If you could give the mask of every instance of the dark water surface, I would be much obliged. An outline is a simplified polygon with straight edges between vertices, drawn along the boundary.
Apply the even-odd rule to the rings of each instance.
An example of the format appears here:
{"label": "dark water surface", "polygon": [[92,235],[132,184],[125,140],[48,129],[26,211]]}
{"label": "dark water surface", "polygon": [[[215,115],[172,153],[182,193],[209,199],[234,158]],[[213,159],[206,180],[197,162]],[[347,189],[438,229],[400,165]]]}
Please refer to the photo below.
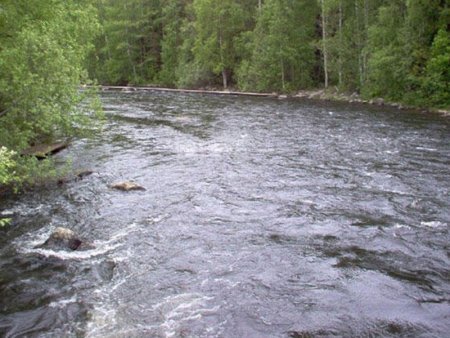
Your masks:
{"label": "dark water surface", "polygon": [[[92,140],[79,140],[60,157],[72,157],[75,168],[95,170],[94,175],[61,187],[53,186],[25,195],[0,201],[2,215],[13,215],[14,224],[0,231],[0,336],[11,337],[325,337],[450,337],[450,120],[439,116],[357,106],[300,101],[137,92],[103,94],[108,119],[103,130]],[[88,251],[62,252],[35,248],[58,226],[67,227],[94,241],[96,248]],[[122,193],[107,186],[122,180],[131,180],[144,186],[146,191]]]}

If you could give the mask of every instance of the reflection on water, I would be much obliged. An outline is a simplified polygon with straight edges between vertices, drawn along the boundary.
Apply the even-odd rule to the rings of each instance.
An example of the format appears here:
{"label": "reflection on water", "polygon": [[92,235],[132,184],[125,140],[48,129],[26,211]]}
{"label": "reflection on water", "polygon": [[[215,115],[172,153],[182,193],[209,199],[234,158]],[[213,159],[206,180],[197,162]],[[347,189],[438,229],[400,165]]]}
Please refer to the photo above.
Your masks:
{"label": "reflection on water", "polygon": [[[13,226],[0,230],[0,333],[5,336],[168,337],[217,337],[444,336],[450,332],[450,234],[450,121],[439,116],[339,104],[267,99],[135,92],[103,94],[108,121],[95,140],[79,140],[61,156],[72,156],[75,167],[96,172],[82,180],[1,201],[0,212],[14,216]],[[58,225],[67,227],[94,241],[95,249],[75,253],[36,249]],[[109,189],[109,185],[120,180],[133,180],[147,190],[127,193]]]}

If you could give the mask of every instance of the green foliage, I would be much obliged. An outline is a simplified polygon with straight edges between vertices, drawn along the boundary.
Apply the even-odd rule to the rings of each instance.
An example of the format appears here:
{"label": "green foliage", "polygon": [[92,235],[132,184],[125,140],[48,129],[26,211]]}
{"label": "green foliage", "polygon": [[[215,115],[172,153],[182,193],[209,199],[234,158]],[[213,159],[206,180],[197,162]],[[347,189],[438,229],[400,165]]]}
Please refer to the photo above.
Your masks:
{"label": "green foliage", "polygon": [[435,37],[431,49],[431,55],[426,65],[423,83],[423,92],[425,98],[426,96],[431,104],[445,108],[450,108],[450,33],[442,27]]}
{"label": "green foliage", "polygon": [[103,29],[102,33],[97,39],[95,51],[90,55],[89,68],[92,76],[96,77],[101,83],[126,84],[143,84],[148,81],[152,81],[156,78],[158,65],[160,61],[160,42],[162,34],[160,22],[161,12],[161,4],[159,0],[103,0],[97,1],[100,19]]}
{"label": "green foliage", "polygon": [[85,98],[78,90],[80,81],[87,82],[87,76],[83,67],[83,58],[91,47],[89,40],[96,30],[95,12],[91,13],[92,8],[79,2],[35,1],[35,7],[27,1],[5,0],[5,5],[0,13],[9,33],[1,37],[0,64],[0,90],[1,106],[5,113],[1,116],[0,135],[0,144],[19,151],[32,143],[48,140],[71,134],[75,123],[80,123],[83,119],[83,114],[77,106]]}
{"label": "green foliage", "polygon": [[176,86],[183,88],[193,88],[209,84],[214,80],[214,75],[196,62],[192,47],[195,43],[195,30],[194,23],[189,20],[184,20],[180,30],[181,37],[183,42],[179,49],[178,60],[178,64],[175,70]]}
{"label": "green foliage", "polygon": [[240,34],[244,29],[245,25],[245,13],[239,3],[233,0],[194,0],[193,5],[196,19],[195,24],[196,35],[193,52],[196,62],[206,70],[218,75],[222,74],[224,87],[227,87],[229,76],[232,72],[237,62],[238,58],[236,51],[234,38]]}
{"label": "green foliage", "polygon": [[409,63],[408,57],[402,43],[402,32],[397,28],[403,25],[405,14],[405,9],[401,1],[394,1],[386,5],[379,8],[377,22],[369,28],[369,42],[368,49],[371,57],[368,63],[369,72],[368,77],[368,81],[362,89],[365,95],[371,97],[384,97],[393,100],[400,100],[406,87],[406,79],[404,75]]}
{"label": "green foliage", "polygon": [[17,164],[15,158],[17,154],[13,151],[9,150],[5,147],[0,147],[0,185],[8,185],[18,181],[19,179],[17,172]]}
{"label": "green foliage", "polygon": [[279,90],[283,91],[309,87],[312,83],[312,70],[314,63],[314,24],[318,11],[317,5],[310,1],[296,2],[290,1],[266,0],[263,5],[261,14],[257,18],[256,27],[252,36],[253,42],[246,42],[252,52],[250,60],[244,60],[239,70],[240,88],[262,91],[267,90]]}
{"label": "green foliage", "polygon": [[175,86],[177,81],[177,72],[176,72],[180,57],[180,50],[179,46],[183,43],[181,30],[183,23],[184,8],[182,0],[174,0],[163,3],[162,12],[163,36],[161,43],[161,59],[162,65],[159,74],[159,82],[168,86]]}
{"label": "green foliage", "polygon": [[0,184],[20,184],[33,181],[37,176],[39,167],[40,173],[49,172],[46,160],[39,163],[34,159],[17,156],[20,151],[31,145],[73,135],[89,123],[90,119],[86,114],[92,107],[88,104],[83,104],[89,97],[89,91],[80,92],[79,88],[80,82],[89,83],[84,66],[84,59],[93,46],[91,42],[99,27],[96,18],[96,10],[85,0],[58,1],[54,0],[3,0],[1,4],[0,21],[0,144],[3,148],[0,167]]}
{"label": "green foliage", "polygon": [[0,218],[0,227],[3,227],[10,224],[12,220],[11,218]]}
{"label": "green foliage", "polygon": [[45,184],[47,182],[63,176],[66,174],[70,167],[70,161],[64,166],[57,166],[51,158],[40,160],[34,157],[28,156],[19,156],[16,152],[9,150],[5,147],[0,147],[0,186],[13,188],[16,193],[24,186],[32,186]]}
{"label": "green foliage", "polygon": [[383,97],[389,100],[421,105],[448,106],[448,98],[445,42],[447,38],[450,13],[447,2],[440,0],[206,0],[175,0],[171,1],[151,0],[96,0],[104,30],[96,43],[96,48],[90,59],[89,70],[102,84],[120,84],[157,82],[166,86],[191,87],[236,85],[241,89],[253,91],[290,91],[322,85],[327,77],[330,86],[337,86],[340,90],[358,92],[367,97]]}
{"label": "green foliage", "polygon": [[393,101],[405,102],[409,104],[418,105],[448,106],[448,56],[448,51],[445,46],[448,40],[448,33],[443,29],[437,34],[440,15],[443,13],[442,2],[435,0],[428,1],[418,0],[412,0],[406,1],[396,0],[380,7],[378,13],[377,19],[371,26],[369,30],[369,49],[370,58],[368,63],[369,67],[368,81],[363,88],[364,93],[371,97],[383,97]]}
{"label": "green foliage", "polygon": [[22,185],[26,184],[31,185],[43,182],[49,178],[56,177],[58,172],[53,163],[50,159],[39,161],[33,157],[22,157],[17,154],[17,152],[9,150],[5,147],[0,147],[0,186],[12,186],[17,191]]}

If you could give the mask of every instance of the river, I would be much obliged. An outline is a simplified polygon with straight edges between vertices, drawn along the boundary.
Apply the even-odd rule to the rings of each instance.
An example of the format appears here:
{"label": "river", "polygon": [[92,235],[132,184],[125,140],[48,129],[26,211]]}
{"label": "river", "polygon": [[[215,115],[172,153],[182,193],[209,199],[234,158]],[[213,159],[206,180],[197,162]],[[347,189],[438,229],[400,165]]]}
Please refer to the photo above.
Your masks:
{"label": "river", "polygon": [[[357,105],[295,100],[146,92],[109,92],[101,94],[107,118],[102,130],[91,139],[77,139],[70,148],[56,156],[61,161],[70,158],[75,168],[93,170],[95,174],[59,187],[53,185],[0,201],[1,215],[11,215],[14,223],[0,230],[0,335],[7,337],[197,337],[445,337],[450,333],[450,119],[436,115]],[[85,251],[59,251],[37,248],[57,226],[67,227],[92,240],[96,248]],[[110,184],[129,179],[145,187],[145,191],[124,192],[111,189]]]}

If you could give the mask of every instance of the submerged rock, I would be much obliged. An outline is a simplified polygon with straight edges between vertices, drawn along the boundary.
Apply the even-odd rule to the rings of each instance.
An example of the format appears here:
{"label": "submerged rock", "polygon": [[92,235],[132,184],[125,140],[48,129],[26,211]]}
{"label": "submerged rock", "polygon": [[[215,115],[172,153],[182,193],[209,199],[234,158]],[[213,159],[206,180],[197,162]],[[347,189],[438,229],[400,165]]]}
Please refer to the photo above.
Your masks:
{"label": "submerged rock", "polygon": [[42,246],[43,248],[56,249],[85,250],[94,248],[94,246],[87,241],[80,237],[73,231],[69,229],[63,227],[59,227],[55,229],[55,230],[45,242]]}
{"label": "submerged rock", "polygon": [[147,190],[143,187],[133,182],[125,181],[124,182],[116,183],[112,185],[111,184],[111,188],[119,190],[126,191],[139,190],[143,191]]}
{"label": "submerged rock", "polygon": [[94,278],[98,281],[111,281],[114,275],[114,271],[116,267],[116,263],[112,260],[106,260],[99,263],[92,265],[92,273]]}
{"label": "submerged rock", "polygon": [[93,174],[95,172],[91,170],[82,170],[77,172],[72,176],[68,176],[58,179],[57,184],[60,185],[66,184],[71,182],[83,180],[84,178]]}
{"label": "submerged rock", "polygon": [[95,172],[91,170],[81,170],[79,171],[75,174],[76,178],[81,180],[82,179],[93,174]]}

